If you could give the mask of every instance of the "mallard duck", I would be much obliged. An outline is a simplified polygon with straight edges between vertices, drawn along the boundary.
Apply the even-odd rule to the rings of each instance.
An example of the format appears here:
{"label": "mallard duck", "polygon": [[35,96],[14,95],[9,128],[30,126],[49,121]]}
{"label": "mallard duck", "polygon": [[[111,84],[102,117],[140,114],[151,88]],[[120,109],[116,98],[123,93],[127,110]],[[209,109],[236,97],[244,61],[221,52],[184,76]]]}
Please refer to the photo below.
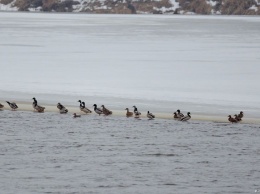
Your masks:
{"label": "mallard duck", "polygon": [[244,115],[242,110],[238,115],[238,118],[242,119]]}
{"label": "mallard duck", "polygon": [[175,111],[173,114],[174,115],[173,118],[175,119],[179,119],[180,118]]}
{"label": "mallard duck", "polygon": [[238,116],[236,113],[234,116],[236,121],[237,120],[239,122],[243,120],[239,117]]}
{"label": "mallard duck", "polygon": [[239,122],[235,119],[231,117],[231,115],[228,116],[228,121],[230,121],[232,123],[236,123]]}
{"label": "mallard duck", "polygon": [[57,107],[59,110],[61,114],[65,114],[68,113],[68,109],[66,109],[60,102],[59,104],[58,102]]}
{"label": "mallard duck", "polygon": [[186,121],[190,119],[191,118],[190,113],[189,111],[187,114],[187,115],[181,118],[180,117],[180,121]]}
{"label": "mallard duck", "polygon": [[32,105],[35,111],[40,112],[40,113],[44,112],[45,107],[43,107],[39,105],[38,104],[36,98],[35,97],[31,99],[35,100],[34,101]]}
{"label": "mallard duck", "polygon": [[73,115],[73,118],[81,117],[81,115],[77,115],[75,112]]}
{"label": "mallard duck", "polygon": [[180,112],[180,111],[178,108],[177,113],[178,118],[181,118],[185,116]]}
{"label": "mallard duck", "polygon": [[136,106],[132,106],[134,107],[134,113],[136,118],[140,118],[139,117],[141,114],[138,110]]}
{"label": "mallard duck", "polygon": [[0,102],[0,109],[5,107],[4,106],[4,104],[3,106]]}
{"label": "mallard duck", "polygon": [[147,113],[147,117],[150,119],[154,119],[155,117],[153,114],[148,111]]}
{"label": "mallard duck", "polygon": [[80,102],[80,110],[85,113],[91,113],[92,111],[85,107],[85,102],[82,102],[81,100],[77,101]]}
{"label": "mallard duck", "polygon": [[13,111],[14,110],[18,109],[18,105],[17,107],[16,103],[12,102],[11,103],[8,101],[6,101]]}
{"label": "mallard duck", "polygon": [[98,114],[99,114],[100,117],[100,114],[103,114],[103,112],[99,107],[98,109],[96,104],[92,105],[94,106],[94,111]]}
{"label": "mallard duck", "polygon": [[126,117],[132,117],[133,116],[133,112],[130,112],[128,108],[124,109],[127,110],[126,115]]}
{"label": "mallard duck", "polygon": [[102,110],[105,115],[111,115],[112,113],[113,112],[108,109],[104,107],[106,106],[102,105],[101,108],[102,106]]}

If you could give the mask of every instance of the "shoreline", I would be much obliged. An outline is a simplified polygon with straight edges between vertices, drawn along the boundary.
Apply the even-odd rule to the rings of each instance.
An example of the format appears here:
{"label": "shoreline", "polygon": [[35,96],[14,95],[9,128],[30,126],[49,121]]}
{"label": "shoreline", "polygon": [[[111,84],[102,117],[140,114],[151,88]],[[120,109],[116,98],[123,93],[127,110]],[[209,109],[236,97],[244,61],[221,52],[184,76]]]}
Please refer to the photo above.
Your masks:
{"label": "shoreline", "polygon": [[[230,123],[228,120],[228,115],[224,116],[218,115],[212,115],[214,114],[209,115],[197,114],[192,114],[191,112],[191,117],[190,121],[202,121],[213,122],[226,123]],[[92,115],[96,114],[93,109],[92,107],[87,107],[93,112],[89,114],[86,114],[80,111],[78,106],[68,106],[64,105],[68,110],[70,112],[66,113],[71,115],[75,113],[82,115]],[[19,111],[34,112],[33,108],[31,103],[23,102],[16,102],[19,108],[15,111]],[[173,118],[173,114],[158,112],[151,112],[155,115],[155,119],[166,119],[178,121]],[[43,104],[41,103],[40,105],[45,107],[45,112],[51,112],[55,113],[60,114],[58,109],[57,109],[56,105],[50,104]],[[260,120],[259,118],[255,118],[249,117],[250,118],[245,117],[242,122],[239,123],[244,124],[260,124]],[[125,114],[126,114],[126,110],[118,110],[112,109],[110,110],[114,113],[113,114],[109,116],[126,117]],[[11,111],[12,111],[10,107],[5,103],[1,103],[5,106],[1,109],[0,110]],[[146,112],[144,111],[139,111],[143,114],[139,117],[142,118],[147,118],[146,116]],[[134,110],[130,109],[131,113]]]}

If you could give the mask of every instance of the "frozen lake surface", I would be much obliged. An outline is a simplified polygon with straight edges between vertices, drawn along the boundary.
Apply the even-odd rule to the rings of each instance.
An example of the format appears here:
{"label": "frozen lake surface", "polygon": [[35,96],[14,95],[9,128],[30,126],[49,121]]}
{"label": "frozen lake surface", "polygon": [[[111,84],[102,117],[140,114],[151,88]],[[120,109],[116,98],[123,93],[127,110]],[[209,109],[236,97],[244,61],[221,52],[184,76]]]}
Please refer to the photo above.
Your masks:
{"label": "frozen lake surface", "polygon": [[166,194],[175,193],[206,193],[210,194],[215,193],[227,194],[236,193],[253,193],[259,188],[260,170],[259,166],[260,158],[259,140],[260,136],[260,126],[251,124],[234,124],[190,121],[185,123],[172,120],[153,120],[118,117],[107,117],[95,115],[83,116],[74,120],[71,115],[62,115],[55,113],[37,113],[18,111],[1,111],[0,144],[1,149],[0,166],[0,183],[1,193],[10,194],[17,193],[21,194],[38,193],[112,193],[134,193],[138,194],[149,193],[155,194],[162,193]]}
{"label": "frozen lake surface", "polygon": [[75,14],[13,13],[1,12],[0,17],[0,44],[1,64],[0,100],[21,101],[28,102],[34,95],[43,102],[54,104],[61,102],[68,105],[79,105],[75,102],[80,98],[87,101],[88,106],[94,103],[108,105],[113,109],[123,110],[127,106],[136,105],[141,108],[148,109],[154,112],[167,112],[171,113],[179,108],[184,111],[189,111],[193,114],[215,114],[227,116],[241,110],[245,111],[249,117],[260,117],[260,92],[259,88],[260,76],[259,56],[260,50],[260,17],[187,16],[101,15]]}

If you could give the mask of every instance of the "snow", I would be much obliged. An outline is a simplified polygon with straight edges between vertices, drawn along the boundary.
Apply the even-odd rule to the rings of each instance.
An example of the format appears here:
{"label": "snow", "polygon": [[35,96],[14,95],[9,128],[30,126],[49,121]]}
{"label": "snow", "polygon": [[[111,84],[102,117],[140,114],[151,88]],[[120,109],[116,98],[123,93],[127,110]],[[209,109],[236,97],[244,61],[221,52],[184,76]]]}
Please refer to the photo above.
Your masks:
{"label": "snow", "polygon": [[164,13],[171,11],[172,11],[176,10],[172,7],[168,8],[164,7],[159,8],[155,7],[153,9],[158,11],[162,11],[160,12]]}
{"label": "snow", "polygon": [[254,5],[250,7],[249,10],[251,10],[258,11],[258,7],[255,6],[257,5]]}
{"label": "snow", "polygon": [[170,1],[173,6],[174,11],[175,10],[179,8],[179,2],[178,2],[175,0],[170,0]]}
{"label": "snow", "polygon": [[207,1],[205,2],[213,7],[217,4],[217,1],[209,0],[205,0]]}
{"label": "snow", "polygon": [[16,7],[14,7],[14,2],[17,0],[14,0],[14,1],[6,5],[0,3],[0,11],[18,11],[18,8]]}
{"label": "snow", "polygon": [[42,7],[38,7],[36,8],[28,8],[29,11],[34,12],[40,12],[42,9]]}

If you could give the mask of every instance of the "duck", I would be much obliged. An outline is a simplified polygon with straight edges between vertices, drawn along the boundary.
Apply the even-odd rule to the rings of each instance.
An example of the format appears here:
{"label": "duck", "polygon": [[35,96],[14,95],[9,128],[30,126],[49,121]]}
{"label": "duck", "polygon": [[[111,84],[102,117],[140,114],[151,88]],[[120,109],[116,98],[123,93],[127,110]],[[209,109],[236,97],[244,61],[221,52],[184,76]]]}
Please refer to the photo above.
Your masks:
{"label": "duck", "polygon": [[234,116],[236,121],[237,120],[239,122],[243,120],[236,114]]}
{"label": "duck", "polygon": [[147,117],[151,120],[155,118],[155,116],[151,113],[148,111],[147,113]]}
{"label": "duck", "polygon": [[4,108],[4,104],[3,106],[0,102],[0,109]]}
{"label": "duck", "polygon": [[67,109],[60,103],[58,103],[57,106],[58,110],[59,109],[61,114],[64,114],[68,113],[68,109]]}
{"label": "duck", "polygon": [[35,111],[40,112],[40,113],[44,112],[45,107],[43,107],[39,105],[38,104],[36,98],[35,97],[31,99],[35,100],[34,101],[32,105]]}
{"label": "duck", "polygon": [[134,110],[135,117],[138,118],[139,118],[139,117],[141,114],[138,110],[136,106],[133,106]]}
{"label": "duck", "polygon": [[81,115],[77,115],[75,112],[73,115],[73,118],[81,117]]}
{"label": "duck", "polygon": [[84,102],[80,100],[77,102],[80,102],[80,110],[85,113],[87,114],[88,113],[92,113],[92,111],[85,107],[85,102]]}
{"label": "duck", "polygon": [[180,112],[180,111],[178,108],[177,113],[178,118],[181,118],[185,116]]}
{"label": "duck", "polygon": [[174,115],[173,118],[176,119],[180,119],[180,118],[175,111],[173,114]]}
{"label": "duck", "polygon": [[228,121],[232,123],[236,123],[239,122],[235,119],[231,117],[231,115],[228,116]]}
{"label": "duck", "polygon": [[187,114],[187,115],[181,118],[180,117],[180,121],[187,121],[191,118],[190,113],[189,111]]}
{"label": "duck", "polygon": [[106,115],[111,115],[112,113],[113,112],[108,109],[104,107],[106,106],[102,105],[101,108],[102,106],[102,110],[105,116]]}
{"label": "duck", "polygon": [[127,110],[126,115],[126,117],[132,117],[133,116],[133,112],[130,112],[128,108],[124,109]]}
{"label": "duck", "polygon": [[99,114],[100,117],[100,114],[103,114],[103,112],[99,107],[98,109],[96,104],[92,105],[94,106],[94,111],[98,114]]}
{"label": "duck", "polygon": [[11,108],[13,110],[19,109],[18,108],[18,107],[16,103],[14,102],[12,102],[6,101]]}
{"label": "duck", "polygon": [[240,111],[239,115],[238,113],[238,118],[242,119],[244,115],[243,112],[244,111]]}

